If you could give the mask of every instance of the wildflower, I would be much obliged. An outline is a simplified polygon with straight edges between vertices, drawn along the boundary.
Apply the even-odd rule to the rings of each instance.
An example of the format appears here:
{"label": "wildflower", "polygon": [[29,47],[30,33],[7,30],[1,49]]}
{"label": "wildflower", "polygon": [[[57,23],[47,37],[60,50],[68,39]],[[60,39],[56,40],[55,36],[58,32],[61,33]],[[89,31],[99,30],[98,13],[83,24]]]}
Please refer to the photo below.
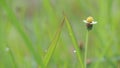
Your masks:
{"label": "wildflower", "polygon": [[88,30],[91,30],[93,26],[93,24],[96,24],[98,22],[94,21],[93,17],[90,16],[85,20],[82,21],[85,22]]}

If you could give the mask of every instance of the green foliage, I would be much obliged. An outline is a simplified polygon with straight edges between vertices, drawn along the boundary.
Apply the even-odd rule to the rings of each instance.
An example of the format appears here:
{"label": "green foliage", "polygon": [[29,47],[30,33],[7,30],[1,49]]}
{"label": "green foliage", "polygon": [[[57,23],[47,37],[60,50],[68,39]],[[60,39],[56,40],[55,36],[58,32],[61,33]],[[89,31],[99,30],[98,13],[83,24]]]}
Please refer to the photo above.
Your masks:
{"label": "green foliage", "polygon": [[[84,61],[85,45],[87,45],[87,56],[85,56],[87,61],[87,67],[90,68],[116,68],[120,66],[119,60],[120,54],[119,50],[120,48],[120,33],[119,29],[120,29],[119,25],[120,19],[119,19],[120,14],[119,9],[120,11],[120,1],[118,0],[0,0],[0,58],[0,68],[84,68]],[[89,16],[95,17],[94,18],[94,20],[98,22],[97,24],[93,26],[92,30],[89,31],[89,35],[87,44],[85,43],[86,41],[86,29],[85,23],[82,21],[88,17]],[[76,49],[76,53],[72,52]],[[63,22],[58,22],[61,21]]]}

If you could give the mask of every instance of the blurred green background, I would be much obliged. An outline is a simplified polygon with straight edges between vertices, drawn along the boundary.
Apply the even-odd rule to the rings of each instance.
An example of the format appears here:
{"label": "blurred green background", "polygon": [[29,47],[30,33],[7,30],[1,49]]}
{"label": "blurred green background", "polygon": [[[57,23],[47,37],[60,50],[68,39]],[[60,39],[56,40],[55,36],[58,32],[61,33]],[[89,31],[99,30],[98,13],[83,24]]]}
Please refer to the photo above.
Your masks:
{"label": "blurred green background", "polygon": [[[44,58],[46,54],[50,54],[52,56],[51,57],[48,63],[47,68],[81,68],[77,56],[76,58],[76,53],[74,53],[74,47],[71,38],[70,39],[68,28],[67,29],[65,22],[64,24],[60,31],[59,30],[60,23],[63,21],[64,15],[65,14],[71,24],[74,33],[80,48],[82,57],[83,57],[85,40],[86,28],[85,23],[82,21],[84,20],[89,16],[95,17],[94,18],[94,20],[98,22],[89,33],[88,52],[88,68],[120,68],[119,63],[120,65],[120,25],[119,27],[120,19],[120,0],[0,0],[0,68],[40,68],[44,67]],[[55,44],[55,48],[53,47],[53,51],[52,53],[48,52],[48,49],[51,44],[51,42],[54,47]],[[54,42],[54,38],[58,37],[56,35],[60,34],[59,31],[60,32],[62,33],[58,39],[60,40]],[[56,34],[57,30],[58,32],[59,33]],[[49,50],[52,51],[52,49]]]}

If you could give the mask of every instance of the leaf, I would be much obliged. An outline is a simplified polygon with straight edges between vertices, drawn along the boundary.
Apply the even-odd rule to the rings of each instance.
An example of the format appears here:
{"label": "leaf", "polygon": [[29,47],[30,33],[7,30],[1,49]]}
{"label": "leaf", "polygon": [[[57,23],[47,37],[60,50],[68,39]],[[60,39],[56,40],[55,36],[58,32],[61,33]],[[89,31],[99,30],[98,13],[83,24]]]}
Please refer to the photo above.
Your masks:
{"label": "leaf", "polygon": [[64,14],[65,18],[65,21],[68,29],[69,35],[72,41],[74,48],[75,48],[77,57],[78,57],[79,63],[81,67],[82,68],[84,68],[83,61],[81,57],[81,53],[79,48],[78,45],[77,41],[75,37],[75,35],[73,31],[72,27],[66,16]]}
{"label": "leaf", "polygon": [[47,54],[45,55],[44,62],[45,68],[47,66],[53,54],[56,47],[58,41],[60,37],[61,31],[64,24],[64,18],[58,29],[55,36],[54,37],[50,45],[49,46],[48,51],[47,49]]}

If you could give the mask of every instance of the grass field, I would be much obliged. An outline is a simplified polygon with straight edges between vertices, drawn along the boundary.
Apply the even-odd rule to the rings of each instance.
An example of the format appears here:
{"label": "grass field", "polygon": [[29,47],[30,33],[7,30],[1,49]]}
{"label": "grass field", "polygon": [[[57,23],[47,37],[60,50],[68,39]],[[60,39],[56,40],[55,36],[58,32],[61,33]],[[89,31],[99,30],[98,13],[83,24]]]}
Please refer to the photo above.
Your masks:
{"label": "grass field", "polygon": [[[119,27],[120,19],[120,0],[0,0],[0,68],[120,68],[120,25]],[[92,30],[88,31],[86,28],[86,24],[82,21],[84,20],[91,15],[97,23],[97,24],[93,25],[93,26]]]}

